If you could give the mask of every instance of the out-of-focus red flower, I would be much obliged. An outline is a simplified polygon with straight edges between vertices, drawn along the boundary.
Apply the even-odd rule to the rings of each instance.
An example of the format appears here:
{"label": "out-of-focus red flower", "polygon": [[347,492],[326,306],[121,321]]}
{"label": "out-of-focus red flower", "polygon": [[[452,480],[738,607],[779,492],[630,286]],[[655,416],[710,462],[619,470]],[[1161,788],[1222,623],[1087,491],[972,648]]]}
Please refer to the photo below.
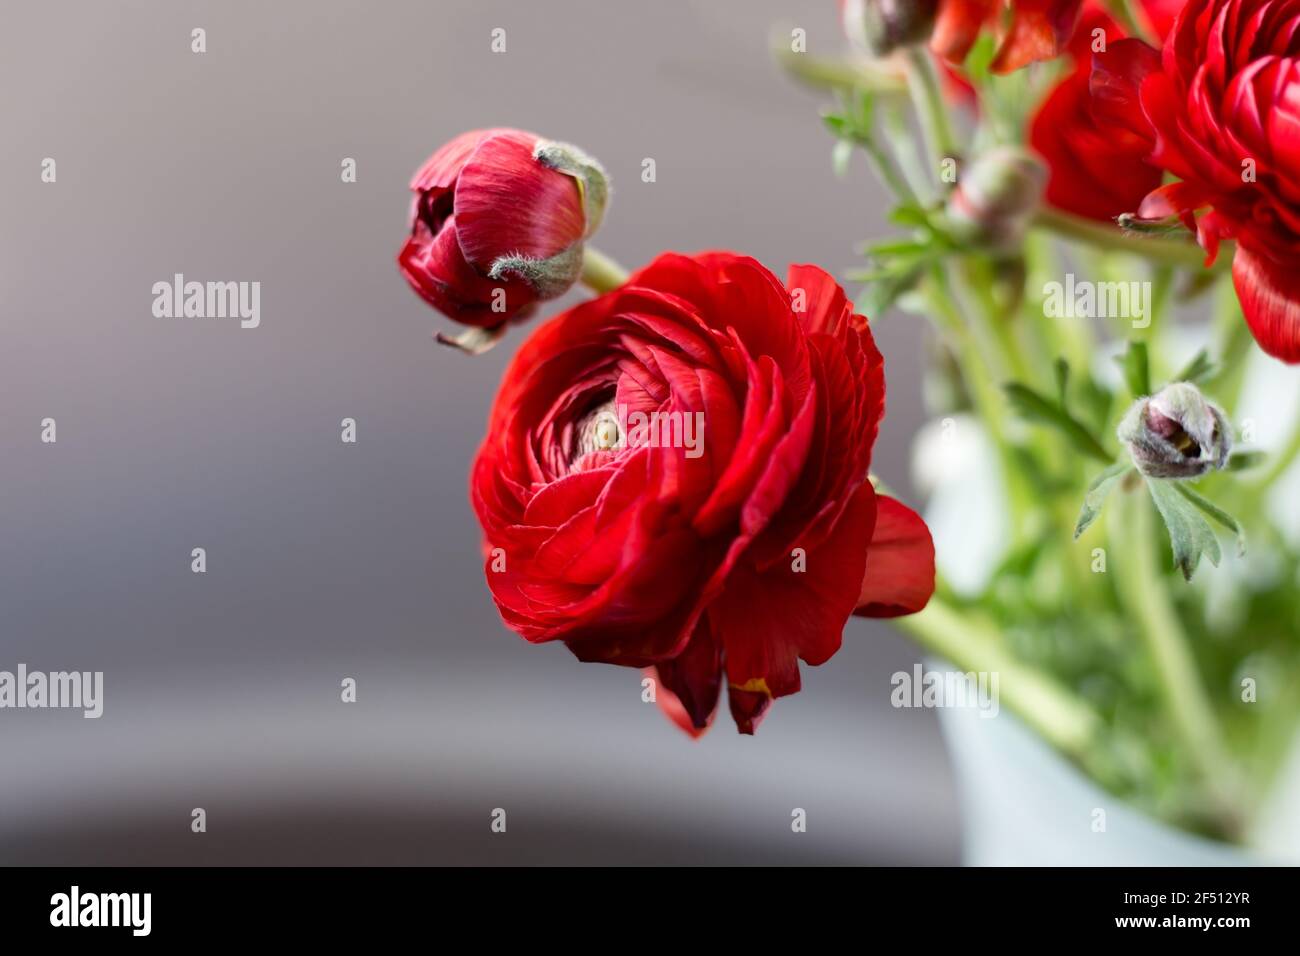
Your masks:
{"label": "out-of-focus red flower", "polygon": [[1136,210],[1142,218],[1158,220],[1177,216],[1195,235],[1212,263],[1222,239],[1238,240],[1233,262],[1234,284],[1250,329],[1264,351],[1289,363],[1300,363],[1300,5],[1292,0],[1189,0],[1160,51],[1135,38],[1117,41],[1095,56],[1090,88],[1097,121],[1128,131],[1145,141],[1149,161],[1182,180],[1151,191]]}
{"label": "out-of-focus red flower", "polygon": [[890,616],[920,610],[934,587],[934,548],[923,521],[903,505],[875,492],[866,475],[884,406],[883,362],[867,325],[832,278],[813,266],[792,266],[786,285],[755,260],[728,252],[662,255],[615,291],[575,307],[540,326],[526,340],[504,376],[472,474],[470,495],[484,531],[487,580],[504,621],[529,642],[563,641],[580,660],[656,669],[659,703],[692,731],[707,728],[724,688],[738,729],[751,734],[773,699],[800,689],[799,659],[816,666],[836,653],[849,615]]}
{"label": "out-of-focus red flower", "polygon": [[463,133],[436,151],[412,178],[411,189],[416,194],[411,213],[411,232],[398,257],[399,268],[414,290],[431,305],[458,322],[487,328],[501,325],[538,301],[562,294],[577,280],[582,266],[583,242],[598,227],[607,196],[606,178],[597,163],[574,147],[541,139],[534,134],[512,129],[490,129]]}
{"label": "out-of-focus red flower", "polygon": [[1011,72],[1035,61],[1055,57],[1063,51],[1074,29],[1083,0],[941,0],[931,40],[931,50],[950,62],[959,63],[964,60],[984,28],[998,30],[999,44],[990,68],[997,73]]}
{"label": "out-of-focus red flower", "polygon": [[[1147,140],[1126,130],[1099,125],[1092,116],[1089,88],[1092,54],[1100,36],[1107,44],[1123,37],[1123,32],[1098,4],[1088,3],[1067,50],[1075,67],[1057,83],[1031,119],[1029,133],[1031,146],[1047,160],[1049,175],[1045,196],[1050,206],[1090,219],[1111,222],[1119,215],[1135,210],[1145,195],[1160,185],[1162,173],[1146,161]],[[1146,0],[1137,8],[1147,21],[1150,29],[1162,38],[1184,0]]]}

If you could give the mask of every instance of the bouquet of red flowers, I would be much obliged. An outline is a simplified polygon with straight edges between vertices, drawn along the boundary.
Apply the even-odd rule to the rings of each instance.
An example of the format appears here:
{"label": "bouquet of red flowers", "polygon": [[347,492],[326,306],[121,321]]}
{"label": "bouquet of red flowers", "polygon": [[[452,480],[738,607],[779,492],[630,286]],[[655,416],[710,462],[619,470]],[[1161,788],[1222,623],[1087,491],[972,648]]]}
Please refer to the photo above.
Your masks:
{"label": "bouquet of red flowers", "polygon": [[[1229,841],[1246,841],[1300,716],[1300,528],[1294,520],[1300,416],[1275,400],[1300,352],[1300,146],[1300,5],[1292,0],[1208,0],[1095,3],[1076,0],[841,0],[851,57],[812,56],[797,42],[776,50],[789,72],[835,97],[825,116],[838,169],[862,155],[892,195],[895,235],[866,244],[854,302],[835,278],[813,265],[791,265],[784,278],[737,251],[666,252],[630,275],[590,245],[610,195],[603,167],[577,147],[508,128],[468,132],[439,149],[415,176],[410,235],[398,261],[413,289],[463,328],[442,341],[477,354],[579,281],[597,296],[530,327],[505,373],[470,480],[488,586],[505,623],[530,643],[562,641],[578,659],[637,668],[660,707],[692,736],[708,729],[723,697],[740,732],[753,733],[775,699],[800,690],[800,667],[830,660],[852,615],[890,617],[930,652],[965,672],[993,673],[1007,708],[1102,786],[1175,825]],[[929,496],[924,519],[872,477],[872,449],[885,408],[886,365],[871,331],[887,315],[931,327],[926,393],[935,425],[916,436],[916,479]]]}

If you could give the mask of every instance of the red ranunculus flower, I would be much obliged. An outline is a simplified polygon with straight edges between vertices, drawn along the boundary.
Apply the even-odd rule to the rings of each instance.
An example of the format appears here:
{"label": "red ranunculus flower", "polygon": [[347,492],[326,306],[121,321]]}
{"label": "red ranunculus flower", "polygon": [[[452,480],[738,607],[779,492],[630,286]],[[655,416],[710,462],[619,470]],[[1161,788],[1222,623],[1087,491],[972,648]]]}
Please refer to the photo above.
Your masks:
{"label": "red ranunculus flower", "polygon": [[[1088,3],[1068,47],[1075,67],[1056,84],[1030,121],[1030,145],[1047,160],[1049,175],[1045,196],[1051,206],[1090,219],[1110,222],[1120,215],[1135,210],[1145,195],[1160,186],[1162,173],[1146,161],[1148,141],[1126,130],[1101,126],[1092,117],[1089,90],[1089,79],[1096,30],[1101,30],[1107,44],[1123,37],[1123,32],[1098,4]],[[1164,36],[1183,0],[1146,0],[1139,6],[1157,36]]]}
{"label": "red ranunculus flower", "polygon": [[1232,271],[1236,291],[1252,333],[1265,352],[1291,363],[1300,362],[1300,4],[1292,0],[1189,0],[1160,52],[1135,38],[1117,41],[1095,57],[1091,83],[1095,114],[1101,122],[1125,129],[1146,140],[1150,162],[1182,179],[1149,193],[1137,211],[1144,218],[1163,219],[1176,215],[1192,230],[1213,261],[1222,239],[1237,239]]}
{"label": "red ranunculus flower", "polygon": [[987,25],[999,30],[999,45],[991,66],[994,72],[1011,72],[1037,60],[1050,59],[1063,51],[1074,29],[1083,0],[941,0],[931,40],[931,50],[953,63],[963,62],[981,32]]}
{"label": "red ranunculus flower", "polygon": [[923,521],[903,505],[875,492],[867,476],[884,400],[883,364],[869,329],[832,278],[814,266],[792,266],[787,287],[755,260],[727,252],[664,254],[615,291],[575,307],[543,324],[525,341],[504,376],[472,474],[471,497],[485,534],[487,580],[504,621],[530,642],[563,641],[580,660],[658,669],[660,701],[695,731],[708,726],[725,680],[731,711],[741,732],[752,733],[772,699],[800,689],[799,660],[818,665],[836,653],[849,615],[891,616],[920,610],[933,591],[933,546]]}
{"label": "red ranunculus flower", "polygon": [[599,164],[574,147],[541,139],[534,134],[510,129],[491,129],[463,133],[436,151],[412,178],[411,232],[398,257],[399,268],[414,290],[426,301],[456,321],[479,327],[497,327],[540,300],[552,298],[565,292],[580,275],[584,240],[598,228],[607,196],[607,182]]}

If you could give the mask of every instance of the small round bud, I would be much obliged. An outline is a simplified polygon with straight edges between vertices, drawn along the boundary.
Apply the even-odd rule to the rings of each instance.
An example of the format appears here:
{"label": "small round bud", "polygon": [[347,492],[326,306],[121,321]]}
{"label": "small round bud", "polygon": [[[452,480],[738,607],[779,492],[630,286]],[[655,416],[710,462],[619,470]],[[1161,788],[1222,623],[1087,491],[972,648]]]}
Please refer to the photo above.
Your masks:
{"label": "small round bud", "polygon": [[877,56],[884,56],[899,48],[922,43],[928,39],[932,30],[938,6],[938,0],[841,0],[841,15],[844,28],[851,41]]}
{"label": "small round bud", "polygon": [[957,189],[949,197],[946,212],[953,236],[964,241],[981,243],[999,249],[1013,248],[1020,242],[1032,214],[1038,207],[1046,184],[1047,172],[1040,160],[1026,150],[1016,147],[1004,146],[995,148],[977,158],[959,178]]}
{"label": "small round bud", "polygon": [[1231,450],[1231,429],[1225,415],[1217,406],[1205,399],[1195,385],[1185,382],[1166,385],[1154,396],[1139,399],[1128,411],[1117,429],[1118,438],[1126,444],[1135,465],[1142,474],[1157,478],[1194,478],[1226,466]]}

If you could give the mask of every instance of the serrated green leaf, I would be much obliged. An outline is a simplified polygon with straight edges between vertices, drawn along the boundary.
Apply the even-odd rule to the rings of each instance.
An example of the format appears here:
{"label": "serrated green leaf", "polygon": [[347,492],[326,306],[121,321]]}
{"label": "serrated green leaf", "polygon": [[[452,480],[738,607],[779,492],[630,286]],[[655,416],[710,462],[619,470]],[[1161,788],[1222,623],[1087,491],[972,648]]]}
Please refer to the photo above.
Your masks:
{"label": "serrated green leaf", "polygon": [[1146,343],[1137,341],[1130,341],[1126,352],[1121,356],[1116,357],[1116,362],[1120,365],[1130,392],[1134,399],[1151,395],[1151,388],[1148,353]]}
{"label": "serrated green leaf", "polygon": [[1244,555],[1246,550],[1246,540],[1244,531],[1234,517],[1195,491],[1184,482],[1173,482],[1175,489],[1186,499],[1222,526],[1232,532],[1236,537],[1238,555]]}
{"label": "serrated green leaf", "polygon": [[1181,494],[1174,481],[1148,478],[1147,483],[1152,497],[1169,533],[1175,564],[1189,582],[1204,555],[1217,567],[1221,559],[1221,550],[1215,533],[1196,505]]}
{"label": "serrated green leaf", "polygon": [[1171,381],[1176,382],[1188,382],[1197,383],[1209,377],[1214,370],[1214,365],[1205,349],[1201,349],[1192,360],[1177,373]]}
{"label": "serrated green leaf", "polygon": [[1088,486],[1081,512],[1074,531],[1074,538],[1078,539],[1083,533],[1096,519],[1100,513],[1105,501],[1117,482],[1135,468],[1130,462],[1122,461],[1111,466],[1096,476]]}
{"label": "serrated green leaf", "polygon": [[1075,447],[1094,458],[1109,464],[1114,460],[1114,456],[1108,452],[1097,437],[1084,425],[1061,407],[1022,383],[1012,382],[1003,386],[1009,399],[1019,414],[1026,419],[1053,426],[1062,431]]}

